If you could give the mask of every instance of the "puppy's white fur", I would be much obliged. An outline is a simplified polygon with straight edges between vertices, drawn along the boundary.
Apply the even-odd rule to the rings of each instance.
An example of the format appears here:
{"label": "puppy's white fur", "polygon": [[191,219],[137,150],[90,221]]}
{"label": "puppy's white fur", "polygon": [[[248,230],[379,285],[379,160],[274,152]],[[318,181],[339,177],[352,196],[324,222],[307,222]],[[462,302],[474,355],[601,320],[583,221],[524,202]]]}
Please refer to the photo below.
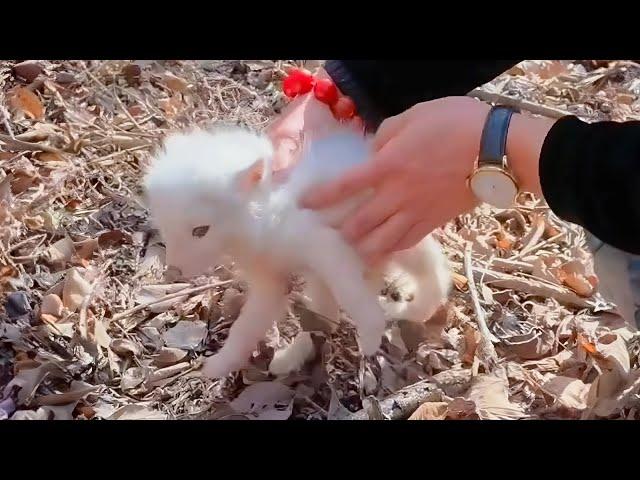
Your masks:
{"label": "puppy's white fur", "polygon": [[[305,144],[301,160],[282,185],[272,185],[271,178],[272,144],[266,137],[240,129],[227,129],[214,132],[200,130],[170,136],[153,163],[145,182],[152,217],[165,241],[168,264],[178,267],[185,276],[200,274],[230,256],[243,271],[249,286],[247,301],[231,329],[226,343],[217,354],[207,360],[204,373],[211,377],[220,377],[242,367],[252,351],[274,322],[285,315],[287,307],[287,276],[291,273],[302,273],[309,283],[309,290],[325,311],[338,313],[338,305],[345,310],[356,326],[362,353],[372,355],[379,346],[385,326],[384,308],[390,317],[421,321],[430,317],[447,296],[451,280],[447,262],[437,243],[429,236],[414,248],[392,255],[383,268],[369,272],[355,251],[333,227],[366,199],[370,192],[365,192],[329,209],[317,212],[298,208],[299,197],[312,185],[334,179],[352,167],[366,161],[370,153],[368,140],[355,133],[341,133]],[[413,301],[379,303],[377,295],[383,286],[385,276],[391,273],[413,296]]]}

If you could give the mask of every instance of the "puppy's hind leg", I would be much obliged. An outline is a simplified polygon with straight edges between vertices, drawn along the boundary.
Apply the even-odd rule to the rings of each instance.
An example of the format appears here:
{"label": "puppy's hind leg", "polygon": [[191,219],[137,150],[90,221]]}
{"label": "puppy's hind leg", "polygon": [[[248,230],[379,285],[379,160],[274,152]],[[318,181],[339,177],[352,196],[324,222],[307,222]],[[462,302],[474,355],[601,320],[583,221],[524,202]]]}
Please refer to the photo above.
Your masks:
{"label": "puppy's hind leg", "polygon": [[[451,273],[447,258],[443,253],[439,244],[434,238],[428,236],[415,246],[409,249],[396,252],[391,256],[389,264],[389,271],[394,278],[394,282],[403,297],[398,301],[384,300],[385,309],[393,318],[421,322],[428,320],[445,301],[451,288],[452,280]],[[405,297],[412,297],[411,301]]]}
{"label": "puppy's hind leg", "polygon": [[384,313],[378,302],[377,295],[369,286],[364,276],[365,269],[362,261],[357,254],[342,238],[338,232],[330,228],[324,228],[315,233],[308,246],[309,255],[307,259],[308,266],[324,281],[339,304],[351,318],[357,328],[361,349],[365,356],[373,355],[379,348],[386,321]]}

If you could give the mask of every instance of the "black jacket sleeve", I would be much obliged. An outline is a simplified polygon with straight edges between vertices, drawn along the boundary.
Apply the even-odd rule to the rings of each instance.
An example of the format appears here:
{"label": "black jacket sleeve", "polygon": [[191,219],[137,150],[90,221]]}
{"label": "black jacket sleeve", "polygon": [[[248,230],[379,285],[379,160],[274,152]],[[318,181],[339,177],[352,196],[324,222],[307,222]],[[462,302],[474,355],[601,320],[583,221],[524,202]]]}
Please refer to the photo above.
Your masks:
{"label": "black jacket sleeve", "polygon": [[342,93],[352,98],[356,104],[358,112],[370,130],[375,130],[385,118],[399,114],[417,103],[443,97],[465,95],[472,90],[492,80],[519,62],[519,60],[328,60],[324,67]]}
{"label": "black jacket sleeve", "polygon": [[[574,117],[566,117],[556,122],[545,140],[540,159],[540,177],[544,196],[551,209],[560,217],[584,227],[604,242],[631,253],[640,254],[640,122],[604,122],[588,124]],[[385,118],[398,114],[418,103],[453,95],[464,95],[473,89],[493,79],[519,62],[518,60],[418,61],[329,60],[324,67],[343,93],[353,98],[359,114],[371,130],[375,130]]]}
{"label": "black jacket sleeve", "polygon": [[640,254],[640,122],[601,122],[589,124],[569,115],[557,121],[548,134],[542,148],[539,166],[541,183],[545,199],[550,207],[560,218],[581,225],[601,240],[615,247],[633,254]]}

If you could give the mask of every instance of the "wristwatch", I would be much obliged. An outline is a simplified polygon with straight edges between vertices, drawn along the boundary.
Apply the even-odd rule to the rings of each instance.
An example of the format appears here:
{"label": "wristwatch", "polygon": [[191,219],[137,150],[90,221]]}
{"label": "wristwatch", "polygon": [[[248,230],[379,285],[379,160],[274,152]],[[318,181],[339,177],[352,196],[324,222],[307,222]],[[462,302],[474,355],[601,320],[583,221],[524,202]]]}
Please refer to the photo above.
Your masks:
{"label": "wristwatch", "polygon": [[512,207],[519,192],[518,184],[509,167],[506,152],[507,135],[510,121],[515,110],[502,106],[493,106],[487,116],[482,133],[478,158],[473,172],[468,178],[468,185],[476,197],[481,201],[496,207],[504,209]]}

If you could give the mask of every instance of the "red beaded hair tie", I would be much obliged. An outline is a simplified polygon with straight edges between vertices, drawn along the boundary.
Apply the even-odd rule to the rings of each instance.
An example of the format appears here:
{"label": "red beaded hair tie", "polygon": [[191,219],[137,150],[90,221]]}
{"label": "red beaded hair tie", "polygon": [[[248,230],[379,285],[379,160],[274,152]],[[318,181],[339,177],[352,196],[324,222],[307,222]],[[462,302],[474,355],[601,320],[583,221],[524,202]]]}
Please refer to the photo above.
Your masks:
{"label": "red beaded hair tie", "polygon": [[309,73],[300,69],[292,69],[283,82],[283,90],[285,95],[292,99],[300,95],[308,93],[312,90],[316,99],[329,106],[334,116],[339,120],[348,120],[353,118],[356,113],[356,109],[355,104],[352,99],[346,96],[341,96],[334,82],[329,79],[317,79]]}

